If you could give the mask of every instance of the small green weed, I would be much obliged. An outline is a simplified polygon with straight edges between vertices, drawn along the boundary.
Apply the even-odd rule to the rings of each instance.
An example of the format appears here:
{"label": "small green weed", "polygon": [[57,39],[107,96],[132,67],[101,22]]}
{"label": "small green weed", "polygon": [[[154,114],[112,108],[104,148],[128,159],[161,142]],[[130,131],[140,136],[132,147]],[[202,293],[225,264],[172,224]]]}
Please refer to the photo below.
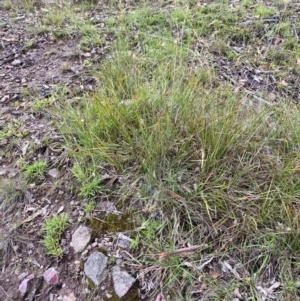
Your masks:
{"label": "small green weed", "polygon": [[276,9],[269,7],[261,6],[257,6],[259,7],[256,7],[255,13],[260,16],[263,17],[270,17],[277,13]]}
{"label": "small green weed", "polygon": [[84,62],[84,66],[88,68],[90,68],[94,65],[93,60],[89,59],[86,59]]}
{"label": "small green weed", "polygon": [[11,10],[12,6],[12,2],[9,0],[8,0],[4,2],[3,7],[5,10]]}
{"label": "small green weed", "polygon": [[33,111],[35,112],[39,112],[44,109],[50,106],[55,100],[55,98],[53,97],[48,97],[50,98],[46,98],[38,100],[33,101],[32,106],[31,106]]}
{"label": "small green weed", "polygon": [[102,185],[101,184],[101,180],[99,175],[97,175],[96,170],[93,166],[91,167],[83,167],[81,166],[77,163],[75,163],[72,169],[72,171],[77,180],[79,181],[80,185],[79,195],[85,199],[88,199],[94,197],[104,191],[104,189]]}
{"label": "small green weed", "polygon": [[23,97],[27,97],[30,96],[30,93],[28,88],[21,88],[21,93]]}
{"label": "small green weed", "polygon": [[29,40],[25,42],[25,47],[26,49],[30,49],[34,47],[36,43],[34,40]]}
{"label": "small green weed", "polygon": [[24,164],[23,169],[25,177],[25,178],[27,181],[27,182],[39,180],[38,179],[41,177],[45,175],[48,169],[47,163],[46,160],[39,160],[41,161],[36,161],[31,164],[28,165]]}
{"label": "small green weed", "polygon": [[15,120],[12,120],[12,121],[8,123],[3,126],[0,126],[0,141],[1,139],[16,138],[21,138],[25,137],[28,133],[28,131],[27,130],[23,131],[19,131],[23,123]]}
{"label": "small green weed", "polygon": [[61,257],[63,254],[63,250],[60,244],[61,235],[64,233],[66,229],[69,216],[68,214],[58,216],[54,216],[46,221],[46,223],[43,228],[43,232],[45,233],[44,238],[42,242],[46,248],[48,254],[51,255],[55,257]]}
{"label": "small green weed", "polygon": [[84,207],[84,211],[87,215],[91,215],[95,209],[96,207],[96,203],[94,201],[90,201],[86,203],[85,203]]}

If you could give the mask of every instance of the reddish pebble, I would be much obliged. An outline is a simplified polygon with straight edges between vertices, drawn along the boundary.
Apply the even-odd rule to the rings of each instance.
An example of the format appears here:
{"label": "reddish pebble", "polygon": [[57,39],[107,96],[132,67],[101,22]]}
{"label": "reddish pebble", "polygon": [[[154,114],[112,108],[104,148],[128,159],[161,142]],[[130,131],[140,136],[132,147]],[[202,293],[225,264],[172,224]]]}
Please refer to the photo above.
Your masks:
{"label": "reddish pebble", "polygon": [[55,268],[53,267],[51,268],[50,268],[44,272],[43,277],[44,279],[48,284],[55,285],[59,283],[59,272],[55,270]]}
{"label": "reddish pebble", "polygon": [[30,280],[34,278],[34,274],[31,274],[27,276],[26,279],[29,280]]}
{"label": "reddish pebble", "polygon": [[156,301],[163,301],[163,295],[162,294],[158,294],[155,300]]}
{"label": "reddish pebble", "polygon": [[28,274],[27,272],[22,272],[24,273],[21,273],[18,277],[19,280],[23,280]]}

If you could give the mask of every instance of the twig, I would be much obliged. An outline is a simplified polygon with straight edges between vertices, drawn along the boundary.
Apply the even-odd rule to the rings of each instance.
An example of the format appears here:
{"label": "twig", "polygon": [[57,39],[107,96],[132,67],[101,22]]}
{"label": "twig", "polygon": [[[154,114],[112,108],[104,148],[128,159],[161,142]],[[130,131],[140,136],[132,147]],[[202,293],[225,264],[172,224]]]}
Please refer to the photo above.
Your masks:
{"label": "twig", "polygon": [[0,287],[6,296],[8,297],[8,295],[2,286],[0,284]]}
{"label": "twig", "polygon": [[159,259],[164,259],[166,257],[171,255],[185,253],[194,252],[199,249],[201,248],[202,249],[206,248],[209,246],[206,244],[202,244],[204,245],[197,245],[189,247],[177,249],[177,250],[166,251],[159,253],[158,254]]}
{"label": "twig", "polygon": [[179,201],[183,201],[183,202],[187,200],[183,197],[177,194],[171,190],[170,189],[166,189],[167,194],[172,198]]}

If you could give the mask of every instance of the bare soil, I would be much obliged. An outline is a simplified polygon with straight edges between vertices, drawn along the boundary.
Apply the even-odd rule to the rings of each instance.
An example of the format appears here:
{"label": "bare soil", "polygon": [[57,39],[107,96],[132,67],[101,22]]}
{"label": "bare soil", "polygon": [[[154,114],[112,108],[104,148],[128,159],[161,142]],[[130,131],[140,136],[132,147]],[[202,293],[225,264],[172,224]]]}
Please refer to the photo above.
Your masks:
{"label": "bare soil", "polygon": [[[72,292],[78,300],[86,300],[86,295],[79,266],[80,259],[73,254],[71,249],[62,259],[57,261],[47,255],[41,242],[42,236],[41,229],[47,217],[59,212],[72,212],[71,221],[76,225],[78,219],[83,213],[81,204],[71,190],[74,184],[69,171],[70,159],[62,138],[53,126],[53,122],[45,112],[36,111],[32,109],[33,102],[44,101],[62,89],[71,97],[96,88],[96,81],[87,74],[87,69],[84,65],[85,58],[95,55],[83,53],[78,49],[79,41],[78,37],[71,37],[61,40],[53,39],[47,34],[33,34],[30,29],[36,27],[39,13],[23,14],[12,17],[10,12],[0,9],[0,127],[8,136],[0,138],[0,162],[1,184],[4,190],[13,184],[12,189],[20,192],[13,207],[0,211],[1,228],[1,235],[6,237],[5,257],[0,278],[0,300],[51,300],[51,297],[63,296],[68,297]],[[55,177],[48,175],[41,177],[37,183],[33,183],[28,187],[24,182],[20,161],[28,164],[41,159],[47,160],[49,169],[53,169],[58,172]],[[60,272],[61,285],[54,287],[49,287],[42,279],[42,274],[49,266],[56,266]],[[20,293],[18,288],[21,282],[18,277],[23,271],[36,277],[31,281],[28,293],[24,296]],[[64,243],[68,244],[71,236],[72,226],[64,238]],[[67,71],[62,68],[63,64],[70,66]],[[7,195],[1,194],[2,202]]]}

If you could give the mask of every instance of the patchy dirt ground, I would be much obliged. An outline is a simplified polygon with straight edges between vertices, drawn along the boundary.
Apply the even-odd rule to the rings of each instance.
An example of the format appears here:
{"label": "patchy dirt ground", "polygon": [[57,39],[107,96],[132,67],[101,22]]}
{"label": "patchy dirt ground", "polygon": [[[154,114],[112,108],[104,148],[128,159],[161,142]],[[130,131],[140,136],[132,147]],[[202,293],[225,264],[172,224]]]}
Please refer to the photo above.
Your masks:
{"label": "patchy dirt ground", "polygon": [[[72,164],[72,160],[62,138],[55,128],[53,122],[42,109],[50,104],[60,100],[60,95],[66,95],[71,102],[84,92],[93,91],[97,86],[97,81],[88,73],[92,69],[96,69],[109,50],[111,37],[105,36],[104,41],[94,48],[82,47],[80,43],[81,38],[79,32],[72,32],[62,39],[52,31],[42,30],[41,18],[46,9],[41,7],[30,13],[20,10],[16,13],[4,9],[4,1],[0,2],[0,189],[0,204],[7,198],[14,198],[10,206],[0,206],[0,216],[2,244],[0,250],[4,259],[0,276],[0,300],[62,300],[66,301],[79,300],[113,300],[113,289],[109,278],[96,293],[91,293],[90,283],[86,282],[82,269],[83,261],[91,251],[100,248],[105,249],[109,257],[123,259],[130,257],[130,252],[119,250],[116,233],[95,236],[83,257],[74,253],[69,246],[71,235],[85,216],[82,203],[74,192],[76,183],[69,169]],[[258,70],[244,63],[233,67],[228,60],[217,59],[213,56],[207,60],[216,66],[219,78],[230,81],[234,85],[253,91],[268,91],[271,99],[276,100],[277,95],[292,97],[295,102],[299,102],[299,77],[291,71],[287,77],[281,79],[268,70],[268,66],[262,64]],[[55,260],[47,255],[41,242],[43,235],[41,230],[47,217],[60,212],[71,212],[69,231],[63,236],[64,257],[60,260]],[[33,183],[26,183],[23,170],[26,165],[42,159],[47,161],[49,172]],[[60,285],[50,286],[43,281],[42,275],[46,268],[56,266],[60,274]],[[106,26],[103,22],[105,7],[101,4],[97,8],[85,13],[85,17],[96,19],[99,27]],[[23,273],[34,274],[27,294],[22,295],[19,290],[21,280],[17,277]],[[219,56],[220,47],[199,39],[195,45],[195,51],[214,47]],[[138,284],[142,296],[153,288],[150,280],[145,279]],[[279,38],[274,37],[267,42],[271,49],[282,42]],[[140,268],[137,263],[125,267],[131,273],[135,273]],[[244,50],[244,45],[236,44],[231,47],[236,52]],[[112,211],[104,205],[96,209],[98,213]],[[196,56],[191,58],[191,65],[201,65]],[[258,53],[264,50],[264,45],[258,45]],[[106,179],[113,180],[115,175],[108,175]],[[205,288],[204,284],[199,290],[200,294]],[[110,268],[114,266],[113,261],[108,264]],[[282,89],[277,91],[279,81]],[[257,101],[264,101],[259,96]],[[222,270],[214,273],[221,274]],[[269,22],[277,22],[273,19]]]}
{"label": "patchy dirt ground", "polygon": [[[69,172],[70,160],[62,138],[55,129],[52,122],[45,113],[40,113],[40,108],[56,100],[61,90],[71,98],[80,93],[93,90],[96,86],[96,81],[86,73],[85,60],[99,58],[104,53],[104,49],[93,49],[89,52],[83,52],[79,47],[79,38],[75,36],[64,40],[54,39],[50,34],[32,33],[30,29],[38,29],[39,11],[11,16],[11,12],[0,9],[0,127],[1,131],[0,144],[1,203],[6,197],[14,195],[13,205],[0,212],[2,243],[1,247],[4,258],[0,279],[0,300],[74,300],[72,294],[79,300],[97,300],[102,298],[90,296],[90,292],[84,284],[80,266],[81,258],[66,249],[62,260],[56,261],[45,255],[45,250],[40,242],[42,238],[41,228],[46,218],[57,212],[72,212],[71,220],[74,224],[74,228],[70,228],[64,239],[65,245],[69,243],[70,235],[83,213],[81,204],[72,193],[73,179]],[[50,170],[48,174],[40,178],[36,183],[26,184],[22,171],[23,166],[42,159],[46,160]],[[43,272],[50,266],[56,266],[60,273],[60,285],[49,287],[42,279]],[[18,276],[25,272],[35,276],[26,295],[22,295],[18,288],[21,282]],[[114,244],[115,236],[105,237],[103,244],[112,252],[116,251]],[[108,297],[112,289],[108,284],[101,287],[102,295]]]}

